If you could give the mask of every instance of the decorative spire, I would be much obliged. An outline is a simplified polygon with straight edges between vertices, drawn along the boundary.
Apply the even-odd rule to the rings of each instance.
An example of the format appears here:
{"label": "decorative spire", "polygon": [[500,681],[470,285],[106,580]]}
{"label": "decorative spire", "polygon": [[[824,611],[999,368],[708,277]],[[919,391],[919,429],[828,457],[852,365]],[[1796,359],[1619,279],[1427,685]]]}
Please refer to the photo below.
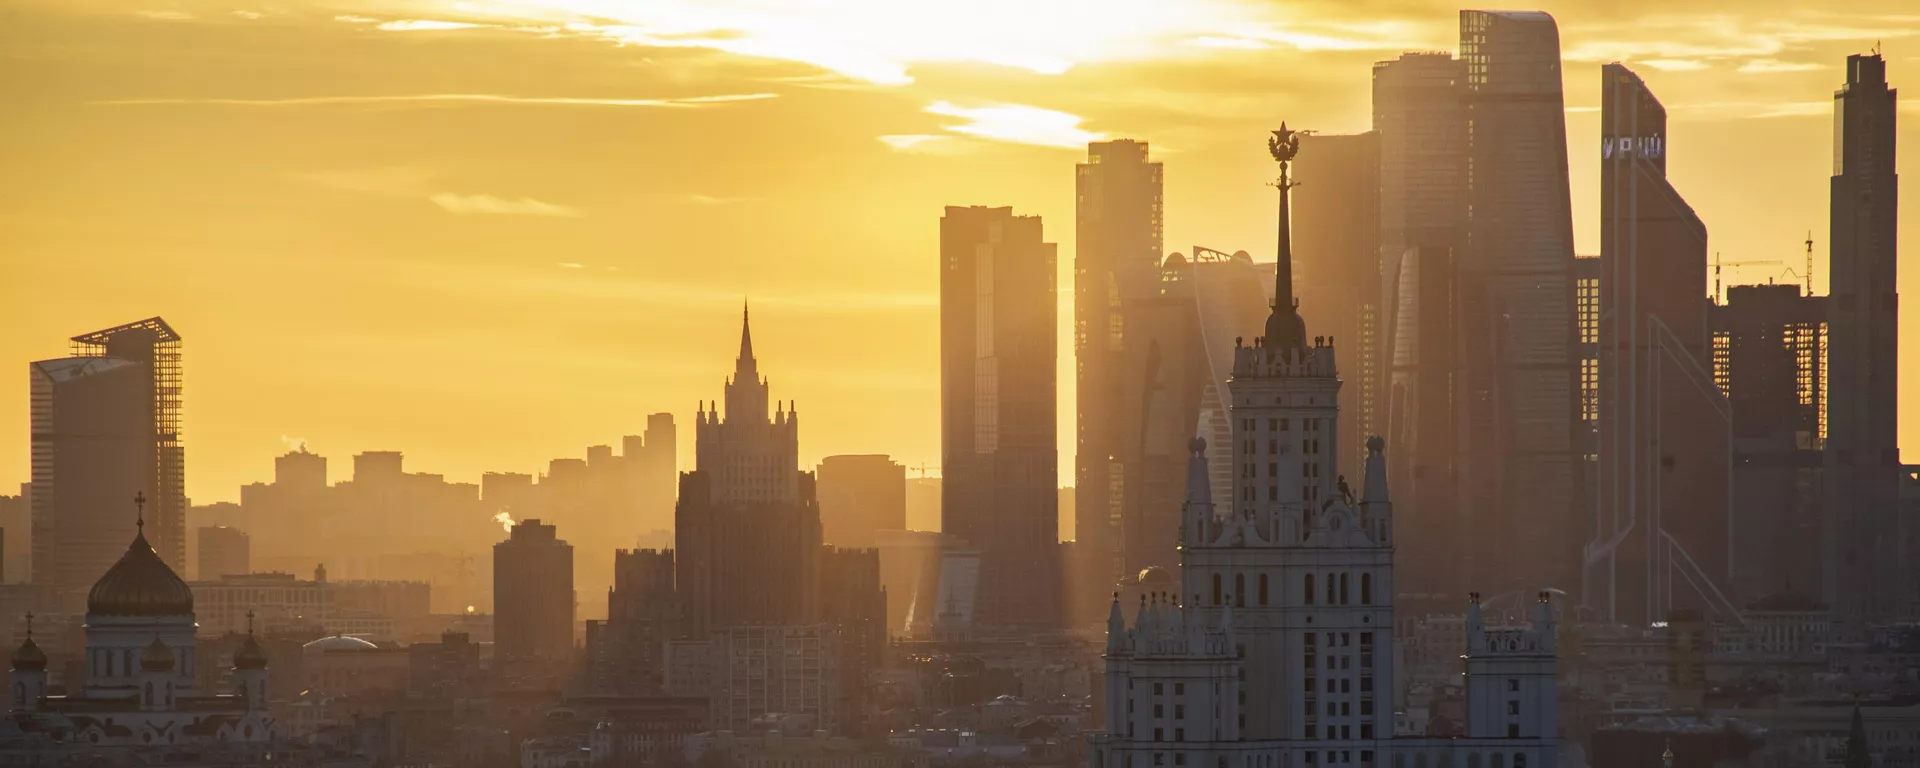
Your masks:
{"label": "decorative spire", "polygon": [[145,500],[143,491],[138,491],[134,500],[136,504],[136,522],[137,528],[141,536],[143,536],[144,528],[144,504]]}
{"label": "decorative spire", "polygon": [[1286,349],[1305,346],[1306,339],[1304,323],[1298,312],[1298,301],[1294,294],[1292,282],[1292,256],[1290,242],[1290,189],[1296,185],[1290,178],[1290,165],[1298,152],[1300,138],[1308,132],[1290,130],[1283,121],[1281,129],[1273,131],[1268,143],[1269,152],[1280,167],[1280,176],[1274,185],[1279,188],[1278,241],[1274,299],[1262,342],[1264,347]]}
{"label": "decorative spire", "polygon": [[740,372],[755,372],[757,367],[752,348],[749,311],[746,301],[743,299],[742,329],[739,354],[736,363],[736,381]]}
{"label": "decorative spire", "polygon": [[1860,706],[1856,701],[1851,717],[1851,721],[1844,762],[1844,768],[1871,768],[1872,760]]}

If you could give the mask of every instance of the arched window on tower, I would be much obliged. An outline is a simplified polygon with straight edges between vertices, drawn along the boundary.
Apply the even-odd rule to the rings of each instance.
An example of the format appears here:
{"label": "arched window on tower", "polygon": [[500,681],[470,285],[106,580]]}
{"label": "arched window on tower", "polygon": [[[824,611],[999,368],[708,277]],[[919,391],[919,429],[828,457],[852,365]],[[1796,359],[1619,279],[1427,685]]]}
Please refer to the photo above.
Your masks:
{"label": "arched window on tower", "polygon": [[1262,572],[1258,579],[1258,600],[1260,605],[1264,606],[1268,604],[1268,575]]}
{"label": "arched window on tower", "polygon": [[1235,607],[1244,607],[1246,591],[1245,578],[1244,574],[1236,574],[1235,579]]}
{"label": "arched window on tower", "polygon": [[1315,604],[1315,579],[1314,574],[1309,573],[1304,575],[1304,590],[1303,588],[1304,602],[1307,606]]}
{"label": "arched window on tower", "polygon": [[1362,573],[1360,579],[1360,585],[1361,603],[1364,605],[1371,605],[1372,590],[1370,573]]}
{"label": "arched window on tower", "polygon": [[1216,606],[1221,605],[1222,597],[1222,576],[1218,573],[1212,574],[1212,604]]}
{"label": "arched window on tower", "polygon": [[1339,596],[1341,605],[1345,605],[1349,604],[1349,591],[1348,587],[1349,583],[1348,574],[1343,572],[1339,576]]}

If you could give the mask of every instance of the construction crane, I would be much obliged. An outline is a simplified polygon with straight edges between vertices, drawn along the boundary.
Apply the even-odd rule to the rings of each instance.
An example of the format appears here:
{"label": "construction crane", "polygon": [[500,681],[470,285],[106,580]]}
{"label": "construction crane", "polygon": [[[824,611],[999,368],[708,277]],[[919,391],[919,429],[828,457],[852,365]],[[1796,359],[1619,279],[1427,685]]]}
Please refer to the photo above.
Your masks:
{"label": "construction crane", "polygon": [[1714,300],[1717,305],[1723,302],[1721,279],[1721,268],[1727,266],[1741,267],[1743,266],[1778,265],[1782,263],[1779,259],[1760,260],[1723,261],[1717,251],[1714,256],[1713,268],[1714,272]]}
{"label": "construction crane", "polygon": [[1814,294],[1812,289],[1813,267],[1813,240],[1811,230],[1805,242],[1805,263],[1803,271],[1797,272],[1789,267],[1783,270],[1785,274],[1792,275],[1803,280],[1805,289],[1805,295],[1810,297]]}

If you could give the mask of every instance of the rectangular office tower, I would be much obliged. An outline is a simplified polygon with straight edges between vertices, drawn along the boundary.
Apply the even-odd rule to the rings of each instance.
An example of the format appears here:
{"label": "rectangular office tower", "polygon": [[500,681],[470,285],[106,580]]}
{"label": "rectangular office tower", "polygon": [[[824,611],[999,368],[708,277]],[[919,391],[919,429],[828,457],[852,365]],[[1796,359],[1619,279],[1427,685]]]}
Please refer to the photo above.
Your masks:
{"label": "rectangular office tower", "polygon": [[494,544],[495,653],[502,660],[564,662],[572,656],[575,597],[573,585],[573,546],[557,537],[556,527],[531,518],[514,525],[507,540]]}
{"label": "rectangular office tower", "polygon": [[1296,249],[1296,278],[1303,300],[1302,319],[1349,352],[1350,402],[1356,406],[1341,423],[1343,454],[1334,458],[1336,475],[1359,475],[1366,437],[1383,433],[1378,411],[1382,364],[1379,345],[1382,301],[1380,243],[1381,135],[1371,131],[1359,134],[1306,136],[1293,170],[1300,184],[1313,186],[1313,194],[1302,196],[1296,204],[1300,215],[1293,226]]}
{"label": "rectangular office tower", "polygon": [[1713,305],[1710,315],[1714,354],[1714,376],[1729,399],[1733,416],[1733,463],[1730,504],[1736,515],[1732,538],[1731,597],[1745,605],[1788,589],[1818,595],[1824,556],[1814,543],[1822,540],[1823,471],[1826,428],[1827,298],[1803,294],[1800,285],[1769,284],[1728,287],[1724,304]]}
{"label": "rectangular office tower", "polygon": [[1598,456],[1595,516],[1585,552],[1585,597],[1608,621],[1643,626],[1663,620],[1674,607],[1717,610],[1730,608],[1723,596],[1729,586],[1729,477],[1731,408],[1713,379],[1707,315],[1707,229],[1666,177],[1666,111],[1639,77],[1621,64],[1602,67],[1600,310],[1598,332]]}
{"label": "rectangular office tower", "polygon": [[1107,586],[1124,573],[1142,567],[1129,547],[1141,508],[1136,487],[1141,479],[1143,458],[1136,449],[1144,415],[1135,392],[1131,398],[1127,385],[1138,379],[1145,364],[1146,305],[1158,296],[1163,240],[1163,166],[1149,160],[1148,143],[1128,140],[1089,143],[1087,161],[1076,167],[1076,250],[1074,267],[1076,391],[1075,545],[1090,565],[1087,577]]}
{"label": "rectangular office tower", "polygon": [[1828,522],[1826,598],[1836,611],[1849,617],[1884,618],[1910,606],[1915,585],[1902,571],[1897,508],[1900,464],[1896,439],[1898,378],[1897,213],[1897,176],[1895,169],[1897,91],[1888,87],[1885,59],[1878,54],[1848,56],[1846,85],[1835,94],[1835,131],[1834,174],[1831,180],[1830,393],[1826,485]]}
{"label": "rectangular office tower", "polygon": [[977,630],[1056,627],[1061,613],[1059,548],[1057,542],[1056,245],[1043,242],[1040,217],[1014,215],[1011,207],[949,207],[941,223],[941,317],[943,481],[942,531],[980,553],[979,585],[973,615]]}
{"label": "rectangular office tower", "polygon": [[714,404],[703,403],[696,417],[696,469],[681,475],[675,525],[676,587],[686,612],[682,635],[705,640],[709,632],[747,625],[796,625],[812,623],[818,615],[822,530],[814,475],[798,468],[798,411],[792,402],[770,404],[768,380],[758,370],[745,310],[735,372],[725,385],[725,414]]}
{"label": "rectangular office tower", "polygon": [[63,595],[88,588],[123,554],[136,526],[135,495],[144,495],[145,536],[171,568],[185,572],[185,526],[184,460],[179,431],[181,392],[181,337],[159,317],[72,337],[72,356],[30,363],[31,501],[33,536],[33,582]]}
{"label": "rectangular office tower", "polygon": [[1473,532],[1463,565],[1471,582],[1496,591],[1576,584],[1580,572],[1576,558],[1586,525],[1577,512],[1575,433],[1577,417],[1572,230],[1559,45],[1556,22],[1546,13],[1461,11],[1461,56],[1467,64],[1463,97],[1468,139],[1466,243],[1456,258],[1459,279],[1458,328],[1463,352],[1459,418],[1461,499],[1454,518]]}

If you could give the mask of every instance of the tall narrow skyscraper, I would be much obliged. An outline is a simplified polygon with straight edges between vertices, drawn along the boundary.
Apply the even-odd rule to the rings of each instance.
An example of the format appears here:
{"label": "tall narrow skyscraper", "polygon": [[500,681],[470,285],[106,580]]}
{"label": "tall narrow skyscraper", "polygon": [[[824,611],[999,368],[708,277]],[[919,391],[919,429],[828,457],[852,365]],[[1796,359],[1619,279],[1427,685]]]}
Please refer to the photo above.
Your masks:
{"label": "tall narrow skyscraper", "polygon": [[1296,204],[1301,215],[1293,230],[1296,244],[1295,270],[1301,296],[1312,300],[1303,304],[1302,316],[1310,325],[1335,340],[1346,353],[1352,384],[1347,401],[1354,406],[1341,423],[1343,454],[1334,457],[1332,472],[1357,476],[1364,457],[1365,436],[1383,433],[1378,417],[1381,364],[1379,342],[1381,334],[1380,181],[1381,134],[1370,131],[1365,133],[1309,135],[1302,139],[1303,153],[1293,168],[1299,183],[1315,189]]}
{"label": "tall narrow skyscraper", "polygon": [[972,614],[976,628],[1037,628],[1057,625],[1061,612],[1057,508],[1056,347],[1056,245],[1043,242],[1040,217],[1014,215],[1011,207],[948,207],[941,224],[942,404],[943,478],[942,531],[980,554],[978,601]]}
{"label": "tall narrow skyscraper", "polygon": [[1142,475],[1137,445],[1144,415],[1136,387],[1130,398],[1127,384],[1143,376],[1144,304],[1158,297],[1163,240],[1163,166],[1149,160],[1148,143],[1130,140],[1089,143],[1087,162],[1076,166],[1076,252],[1074,265],[1076,390],[1075,536],[1077,549],[1100,570],[1101,584],[1111,584],[1130,568],[1127,548],[1129,519],[1139,518],[1140,496],[1134,490]]}
{"label": "tall narrow skyscraper", "polygon": [[1609,621],[1641,626],[1665,619],[1672,608],[1718,609],[1732,607],[1718,600],[1729,589],[1730,525],[1728,502],[1731,409],[1713,378],[1707,321],[1707,229],[1667,178],[1666,110],[1636,74],[1618,63],[1602,67],[1601,273],[1598,337],[1599,446],[1596,515],[1586,551],[1586,598]]}
{"label": "tall narrow skyscraper", "polygon": [[1464,357],[1459,406],[1461,501],[1454,518],[1473,532],[1461,564],[1469,581],[1494,591],[1577,584],[1579,546],[1587,521],[1577,518],[1575,428],[1578,418],[1572,231],[1560,49],[1555,21],[1546,13],[1470,11],[1460,13],[1461,57],[1466,63],[1464,98],[1468,140],[1467,239],[1456,260],[1459,280],[1458,326]]}
{"label": "tall narrow skyscraper", "polygon": [[1830,377],[1829,422],[1825,481],[1828,522],[1826,601],[1845,617],[1881,619],[1910,606],[1916,585],[1901,570],[1897,516],[1900,461],[1896,439],[1898,378],[1897,211],[1896,136],[1897,92],[1888,86],[1885,60],[1877,54],[1848,56],[1845,86],[1835,93],[1835,146],[1831,196]]}
{"label": "tall narrow skyscraper", "polygon": [[817,620],[822,532],[813,474],[799,470],[797,447],[798,415],[791,402],[769,406],[767,379],[759,374],[745,310],[735,373],[725,386],[725,413],[704,402],[696,418],[696,469],[681,475],[676,515],[676,587],[687,610],[682,634],[704,640],[710,631],[748,625],[801,625]]}
{"label": "tall narrow skyscraper", "polygon": [[122,556],[125,542],[134,536],[135,520],[124,513],[124,500],[137,492],[148,498],[146,538],[171,569],[185,571],[185,523],[184,460],[179,431],[181,395],[180,336],[159,317],[72,337],[73,356],[30,363],[33,545],[33,581],[64,596],[87,588]]}

